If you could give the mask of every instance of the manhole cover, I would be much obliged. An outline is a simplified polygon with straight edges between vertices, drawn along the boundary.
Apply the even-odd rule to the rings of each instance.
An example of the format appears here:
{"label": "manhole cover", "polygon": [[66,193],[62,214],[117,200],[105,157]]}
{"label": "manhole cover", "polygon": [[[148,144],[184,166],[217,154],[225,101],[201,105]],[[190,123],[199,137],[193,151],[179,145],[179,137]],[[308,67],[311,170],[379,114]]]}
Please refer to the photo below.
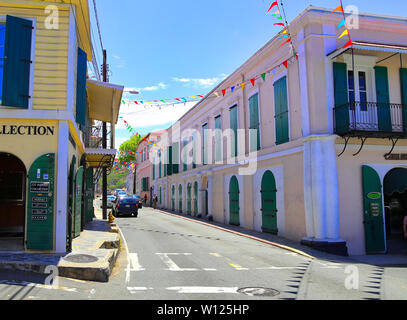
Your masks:
{"label": "manhole cover", "polygon": [[237,290],[237,292],[250,296],[275,296],[279,294],[280,292],[276,290],[271,288],[257,287],[248,287],[246,288],[241,288]]}
{"label": "manhole cover", "polygon": [[69,256],[62,258],[65,260],[76,263],[89,263],[98,261],[98,258],[90,255],[82,254],[74,254],[72,255],[67,255]]}

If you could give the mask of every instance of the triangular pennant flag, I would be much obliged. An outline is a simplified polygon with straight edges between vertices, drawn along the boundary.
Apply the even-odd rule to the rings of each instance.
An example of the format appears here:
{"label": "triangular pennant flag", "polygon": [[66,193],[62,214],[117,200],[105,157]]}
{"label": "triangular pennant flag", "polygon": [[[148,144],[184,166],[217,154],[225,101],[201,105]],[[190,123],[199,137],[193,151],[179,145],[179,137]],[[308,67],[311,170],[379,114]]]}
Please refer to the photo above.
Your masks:
{"label": "triangular pennant flag", "polygon": [[235,89],[235,86],[232,86],[231,89],[232,94],[233,93]]}
{"label": "triangular pennant flag", "polygon": [[219,95],[219,93],[218,92],[214,92],[215,96],[218,97]]}
{"label": "triangular pennant flag", "polygon": [[246,83],[244,82],[240,84],[242,90],[244,90]]}
{"label": "triangular pennant flag", "polygon": [[280,46],[282,46],[290,42],[292,40],[290,39],[289,39]]}
{"label": "triangular pennant flag", "polygon": [[284,67],[288,69],[288,60],[287,60],[283,62],[283,65],[286,66]]}
{"label": "triangular pennant flag", "polygon": [[280,15],[279,17],[276,18],[282,20],[283,19]]}
{"label": "triangular pennant flag", "polygon": [[274,1],[271,5],[267,12],[268,13],[274,6],[278,6],[278,2],[276,1]]}
{"label": "triangular pennant flag", "polygon": [[227,89],[223,89],[222,92],[223,96],[225,96],[226,90]]}
{"label": "triangular pennant flag", "polygon": [[289,38],[289,35],[288,34],[283,36],[279,38],[277,39],[279,40],[285,38]]}
{"label": "triangular pennant flag", "polygon": [[134,100],[135,104],[139,104],[137,103],[139,102],[135,101]]}
{"label": "triangular pennant flag", "polygon": [[277,11],[272,14],[275,15],[280,14],[280,11],[278,9]]}
{"label": "triangular pennant flag", "polygon": [[255,78],[253,78],[249,81],[251,82],[254,87],[255,84]]}
{"label": "triangular pennant flag", "polygon": [[344,49],[350,46],[353,46],[353,44],[351,40],[349,40],[345,46],[342,48]]}
{"label": "triangular pennant flag", "polygon": [[349,32],[347,28],[338,38],[339,39],[343,37],[345,35],[349,35]]}
{"label": "triangular pennant flag", "polygon": [[341,4],[340,6],[339,6],[332,11],[331,14],[337,11],[344,13],[344,12]]}
{"label": "triangular pennant flag", "polygon": [[266,73],[262,73],[264,74],[261,74],[261,76],[264,82],[266,78]]}
{"label": "triangular pennant flag", "polygon": [[274,23],[274,25],[277,25],[285,27],[286,26],[282,23]]}
{"label": "triangular pennant flag", "polygon": [[342,20],[340,20],[342,21],[338,24],[337,29],[339,29],[346,24],[346,20],[344,19]]}
{"label": "triangular pennant flag", "polygon": [[287,31],[286,29],[282,32],[283,34],[287,33]]}

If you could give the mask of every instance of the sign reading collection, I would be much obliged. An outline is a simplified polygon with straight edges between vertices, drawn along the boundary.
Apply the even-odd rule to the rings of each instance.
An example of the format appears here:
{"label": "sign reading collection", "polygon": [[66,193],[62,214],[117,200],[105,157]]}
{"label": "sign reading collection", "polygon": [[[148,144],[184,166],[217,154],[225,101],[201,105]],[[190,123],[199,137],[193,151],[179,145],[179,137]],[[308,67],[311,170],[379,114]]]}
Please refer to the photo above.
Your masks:
{"label": "sign reading collection", "polygon": [[19,125],[0,125],[0,135],[19,135],[26,136],[24,135],[35,136],[53,136],[55,131],[55,130],[54,126],[41,126]]}

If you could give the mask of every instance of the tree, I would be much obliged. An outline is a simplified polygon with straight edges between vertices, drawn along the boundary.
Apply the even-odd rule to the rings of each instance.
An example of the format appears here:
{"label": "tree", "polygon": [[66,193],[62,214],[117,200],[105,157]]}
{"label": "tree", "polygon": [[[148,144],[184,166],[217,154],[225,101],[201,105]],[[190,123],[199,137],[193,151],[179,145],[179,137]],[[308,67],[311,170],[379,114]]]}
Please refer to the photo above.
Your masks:
{"label": "tree", "polygon": [[[124,153],[119,157],[119,161],[123,161],[127,163],[134,162],[136,161],[136,153],[138,146],[140,142],[143,138],[139,135],[133,135],[130,139],[121,144],[120,149],[120,151]],[[130,152],[134,153],[132,154],[128,153]]]}

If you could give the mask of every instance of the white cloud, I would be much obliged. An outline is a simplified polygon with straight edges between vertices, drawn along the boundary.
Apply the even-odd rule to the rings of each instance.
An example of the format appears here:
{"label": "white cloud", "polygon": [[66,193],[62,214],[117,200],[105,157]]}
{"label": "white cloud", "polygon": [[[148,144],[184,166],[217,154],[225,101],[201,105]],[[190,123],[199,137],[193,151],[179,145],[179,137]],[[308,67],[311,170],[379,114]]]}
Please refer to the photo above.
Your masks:
{"label": "white cloud", "polygon": [[187,87],[192,87],[197,89],[204,88],[211,88],[215,86],[226,78],[228,76],[225,74],[221,74],[220,76],[211,78],[188,78],[182,77],[184,78],[173,77],[172,79],[173,81],[182,83]]}
{"label": "white cloud", "polygon": [[131,91],[136,91],[141,92],[146,91],[150,92],[153,91],[164,90],[168,88],[168,85],[162,82],[159,83],[155,85],[142,88],[129,87],[125,87],[124,90],[124,92],[125,94],[130,92]]}
{"label": "white cloud", "polygon": [[[170,104],[161,106],[161,111],[158,106],[146,105],[145,107],[132,104],[126,104],[125,106],[121,105],[120,114],[129,124],[133,128],[137,131],[137,128],[145,128],[147,127],[164,125],[178,120],[197,103],[195,100],[194,102],[190,102],[178,104]],[[119,129],[127,128],[126,127],[120,118],[116,128]]]}

